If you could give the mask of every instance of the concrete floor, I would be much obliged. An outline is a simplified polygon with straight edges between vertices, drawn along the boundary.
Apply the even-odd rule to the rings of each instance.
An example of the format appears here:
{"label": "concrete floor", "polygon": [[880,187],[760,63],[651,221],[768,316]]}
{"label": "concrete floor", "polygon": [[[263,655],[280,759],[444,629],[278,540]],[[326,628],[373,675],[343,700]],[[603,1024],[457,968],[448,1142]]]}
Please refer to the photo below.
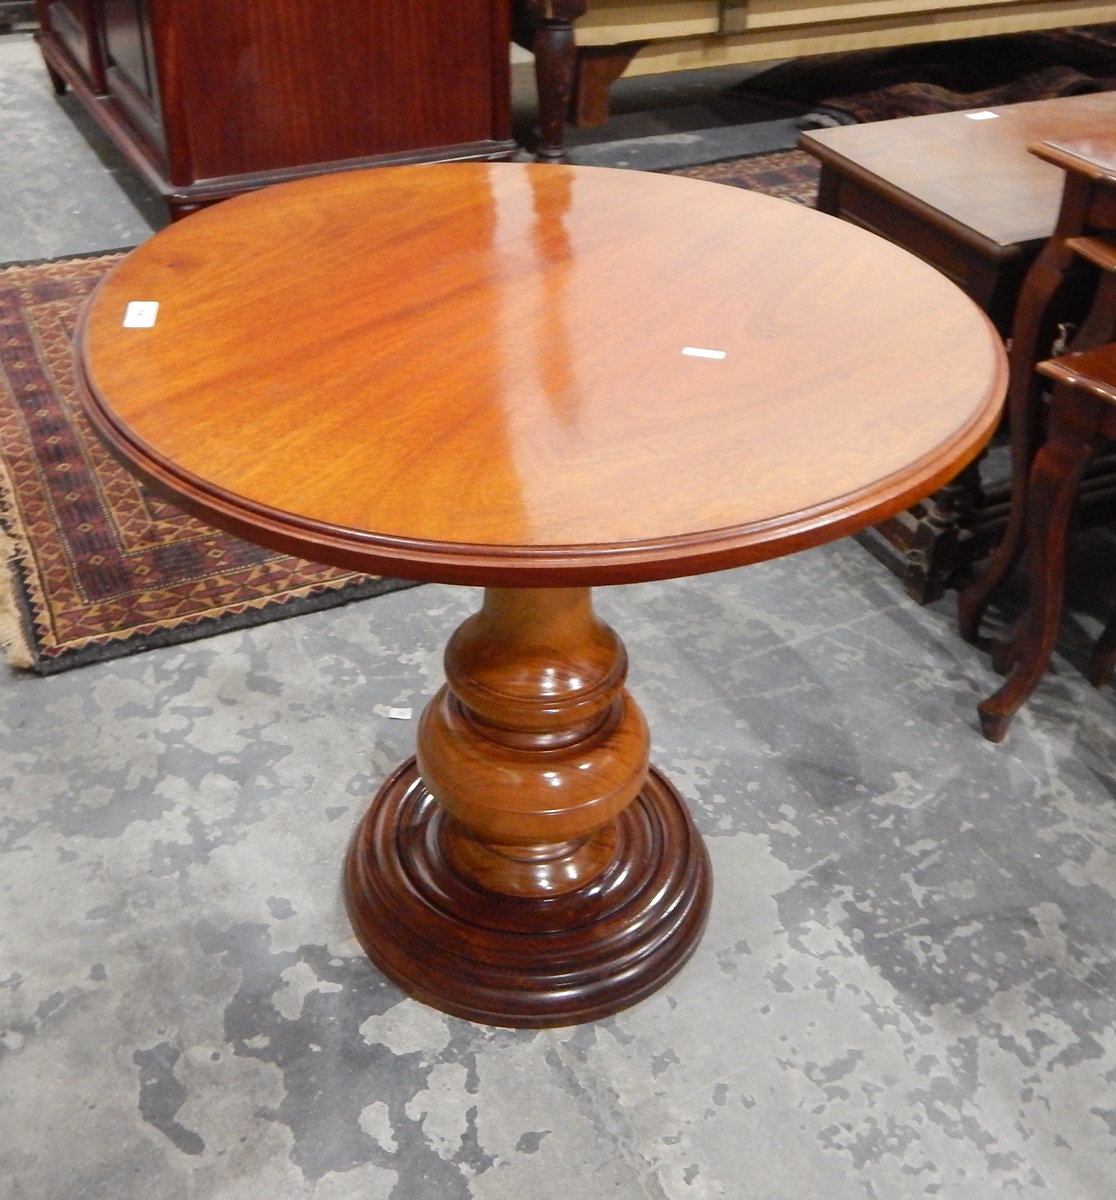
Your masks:
{"label": "concrete floor", "polygon": [[[414,723],[386,717],[389,706],[420,706],[439,683],[441,645],[477,600],[468,589],[432,586],[46,679],[11,672],[0,679],[0,1189],[2,1200],[678,1200],[1108,1199],[1116,1176],[1116,728],[1112,694],[1093,691],[1063,656],[999,747],[980,739],[973,705],[997,685],[984,654],[953,635],[951,601],[919,609],[861,548],[847,540],[782,561],[701,578],[602,590],[597,602],[632,654],[631,687],[652,724],[655,760],[687,796],[711,852],[716,880],[711,924],[692,962],[663,992],[617,1017],[571,1030],[522,1032],[476,1027],[408,1000],[363,959],[346,925],[337,878],[348,836],[378,780],[411,749]],[[0,38],[0,261],[102,249],[145,236],[144,209],[53,100],[26,38]],[[1097,618],[1083,609],[1069,623],[1070,660]]]}

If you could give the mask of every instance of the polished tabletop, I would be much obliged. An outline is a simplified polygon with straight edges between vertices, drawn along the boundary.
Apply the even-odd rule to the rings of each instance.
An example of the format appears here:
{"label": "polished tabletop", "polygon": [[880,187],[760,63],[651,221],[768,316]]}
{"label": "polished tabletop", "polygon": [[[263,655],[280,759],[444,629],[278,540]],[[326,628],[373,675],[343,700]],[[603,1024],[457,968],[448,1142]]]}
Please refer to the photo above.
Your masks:
{"label": "polished tabletop", "polygon": [[413,578],[514,586],[610,583],[693,573],[773,557],[867,525],[930,493],[976,454],[996,424],[1004,382],[1003,350],[983,314],[939,273],[881,239],[804,207],[715,183],[621,170],[512,163],[461,163],[353,172],[284,185],[222,203],[168,228],[128,256],[107,278],[86,313],[78,343],[79,369],[93,420],[128,465],[197,514],[246,537],[321,561]]}

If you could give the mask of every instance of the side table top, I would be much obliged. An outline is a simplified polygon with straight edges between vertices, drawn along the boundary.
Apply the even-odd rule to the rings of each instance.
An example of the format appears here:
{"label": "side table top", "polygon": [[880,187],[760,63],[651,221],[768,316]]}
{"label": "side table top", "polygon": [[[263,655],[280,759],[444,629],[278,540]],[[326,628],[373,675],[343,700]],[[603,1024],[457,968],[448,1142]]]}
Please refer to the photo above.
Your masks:
{"label": "side table top", "polygon": [[258,542],[315,560],[411,578],[514,586],[609,583],[695,573],[775,556],[861,528],[931,492],[975,455],[996,424],[1006,375],[999,340],[975,305],[933,269],[881,239],[800,206],[713,183],[619,170],[510,163],[461,163],[346,173],[288,184],[228,201],[170,227],[129,255],[108,277],[87,307],[78,341],[79,375],[94,424],[131,468],[200,517]]}
{"label": "side table top", "polygon": [[1076,134],[1072,131],[1062,131],[1031,147],[1032,153],[1064,170],[1078,173],[1094,180],[1102,180],[1116,184],[1116,135],[1111,128],[1102,128]]}
{"label": "side table top", "polygon": [[1116,120],[1116,92],[1063,97],[965,112],[953,112],[803,133],[798,145],[849,177],[887,188],[911,202],[936,211],[995,245],[1009,247],[1044,240],[1053,232],[1061,197],[1064,173],[1027,152],[1031,143],[1081,136],[1112,128]]}

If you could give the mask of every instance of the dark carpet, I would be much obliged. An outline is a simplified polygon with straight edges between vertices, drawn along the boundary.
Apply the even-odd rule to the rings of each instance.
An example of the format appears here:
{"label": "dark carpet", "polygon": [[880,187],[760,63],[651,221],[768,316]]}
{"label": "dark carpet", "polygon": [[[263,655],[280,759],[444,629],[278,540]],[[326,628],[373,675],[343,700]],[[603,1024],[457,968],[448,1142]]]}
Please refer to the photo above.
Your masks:
{"label": "dark carpet", "polygon": [[672,170],[665,173],[723,183],[811,206],[815,205],[820,167],[819,161],[803,151],[789,150],[763,155],[704,164]]}
{"label": "dark carpet", "polygon": [[793,60],[754,76],[736,89],[738,94],[810,108],[798,122],[800,128],[851,124],[1014,103],[1116,89],[1116,24],[901,47],[893,49],[833,54]]}

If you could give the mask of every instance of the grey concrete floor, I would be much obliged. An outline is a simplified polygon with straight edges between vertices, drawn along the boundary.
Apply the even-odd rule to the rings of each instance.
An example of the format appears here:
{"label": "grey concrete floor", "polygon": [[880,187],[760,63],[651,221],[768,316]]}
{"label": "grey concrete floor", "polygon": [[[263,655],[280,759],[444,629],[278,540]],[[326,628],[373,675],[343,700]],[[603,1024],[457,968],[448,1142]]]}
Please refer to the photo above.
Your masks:
{"label": "grey concrete floor", "polygon": [[[708,843],[716,878],[711,924],[691,964],[658,995],[608,1021],[548,1032],[494,1030],[444,1016],[405,997],[362,957],[346,924],[337,878],[347,839],[379,779],[411,750],[414,723],[387,717],[390,706],[419,707],[439,684],[441,646],[477,600],[469,589],[431,586],[45,679],[10,671],[0,682],[0,1195],[5,1200],[601,1200],[902,1200],[906,1198],[1108,1200],[1116,1177],[1116,728],[1112,694],[1089,688],[1074,660],[1099,615],[1078,604],[1055,666],[1000,747],[980,739],[973,705],[997,684],[983,653],[955,637],[951,601],[920,609],[857,544],[846,540],[784,560],[711,576],[599,591],[599,609],[629,645],[632,690],[651,721],[655,760],[682,790]],[[100,249],[145,235],[141,211],[52,97],[25,40],[0,39],[1,261]],[[1086,579],[1100,600],[1104,577]]]}

